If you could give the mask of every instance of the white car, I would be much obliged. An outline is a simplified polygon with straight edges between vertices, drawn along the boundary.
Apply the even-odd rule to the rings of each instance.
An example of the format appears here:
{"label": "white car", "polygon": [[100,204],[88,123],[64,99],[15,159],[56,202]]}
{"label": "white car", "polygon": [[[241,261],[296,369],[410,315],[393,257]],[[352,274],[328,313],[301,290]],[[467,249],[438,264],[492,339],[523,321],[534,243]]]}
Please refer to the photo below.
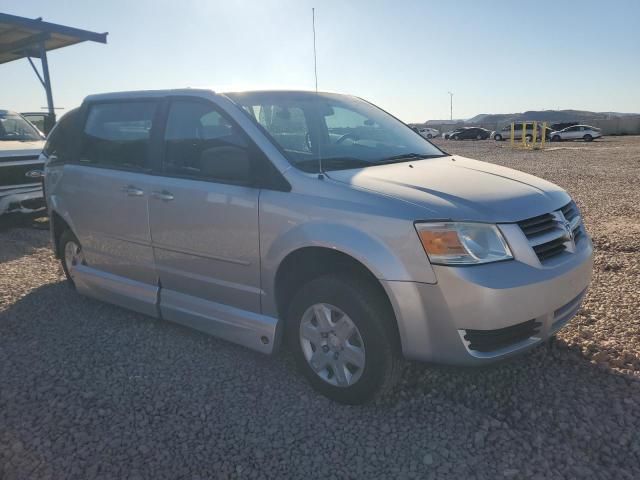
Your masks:
{"label": "white car", "polygon": [[581,139],[588,142],[596,138],[600,138],[602,135],[601,130],[598,128],[586,125],[574,125],[561,130],[550,132],[551,141],[572,140]]}
{"label": "white car", "polygon": [[429,139],[438,137],[440,134],[439,130],[431,128],[425,127],[420,127],[422,128],[418,128],[418,133],[424,137],[425,138]]}

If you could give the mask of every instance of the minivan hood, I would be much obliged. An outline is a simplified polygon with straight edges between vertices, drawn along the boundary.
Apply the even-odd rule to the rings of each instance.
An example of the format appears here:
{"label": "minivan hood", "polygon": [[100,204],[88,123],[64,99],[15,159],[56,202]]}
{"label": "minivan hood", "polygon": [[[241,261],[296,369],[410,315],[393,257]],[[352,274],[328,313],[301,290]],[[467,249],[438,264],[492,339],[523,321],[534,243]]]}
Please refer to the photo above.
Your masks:
{"label": "minivan hood", "polygon": [[514,222],[559,209],[571,200],[569,195],[561,188],[540,178],[511,169],[454,155],[446,157],[347,170],[330,171],[326,174],[331,179],[348,184],[355,188],[364,189],[411,203],[425,209],[424,220],[438,219],[492,222]]}
{"label": "minivan hood", "polygon": [[23,141],[7,140],[9,141],[2,140],[0,143],[0,158],[4,157],[23,156],[32,155],[37,156],[43,149],[45,142],[40,140],[32,141]]}

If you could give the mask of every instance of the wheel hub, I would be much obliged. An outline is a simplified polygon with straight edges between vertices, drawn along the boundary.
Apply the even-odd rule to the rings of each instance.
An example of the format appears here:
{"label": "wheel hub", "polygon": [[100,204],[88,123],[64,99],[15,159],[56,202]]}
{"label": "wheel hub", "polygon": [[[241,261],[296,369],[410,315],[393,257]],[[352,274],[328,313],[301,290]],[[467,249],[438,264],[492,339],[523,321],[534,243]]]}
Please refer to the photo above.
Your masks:
{"label": "wheel hub", "polygon": [[343,342],[335,333],[331,333],[329,336],[329,345],[332,350],[337,351],[341,350],[343,347]]}

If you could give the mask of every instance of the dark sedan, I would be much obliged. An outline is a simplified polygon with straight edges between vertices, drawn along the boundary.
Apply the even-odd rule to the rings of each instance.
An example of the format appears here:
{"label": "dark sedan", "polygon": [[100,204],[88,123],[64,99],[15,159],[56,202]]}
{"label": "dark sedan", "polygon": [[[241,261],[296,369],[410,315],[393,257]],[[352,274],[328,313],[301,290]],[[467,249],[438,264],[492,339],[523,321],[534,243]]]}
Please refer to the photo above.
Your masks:
{"label": "dark sedan", "polygon": [[484,140],[490,138],[491,134],[489,130],[483,128],[477,127],[469,127],[465,128],[462,128],[455,131],[450,134],[449,138],[453,140],[463,140],[467,139]]}

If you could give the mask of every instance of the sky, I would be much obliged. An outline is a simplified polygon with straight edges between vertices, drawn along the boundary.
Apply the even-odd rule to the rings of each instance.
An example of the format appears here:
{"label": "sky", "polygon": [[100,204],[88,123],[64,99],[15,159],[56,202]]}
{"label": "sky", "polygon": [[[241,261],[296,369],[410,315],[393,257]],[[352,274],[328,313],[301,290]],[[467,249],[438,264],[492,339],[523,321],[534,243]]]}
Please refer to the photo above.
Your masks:
{"label": "sky", "polygon": [[[87,94],[124,90],[202,87],[223,91],[268,88],[314,90],[313,41],[311,7],[316,7],[318,90],[352,94],[369,100],[407,122],[450,118],[450,90],[453,94],[453,118],[468,118],[481,113],[511,113],[529,110],[570,109],[601,111],[640,112],[640,0],[525,1],[337,0],[172,0],[56,0],[0,0],[0,11],[109,34],[106,45],[88,42],[48,53],[55,105],[66,110],[79,105]],[[0,107],[20,111],[39,111],[46,103],[44,91],[25,59],[0,65]]]}

